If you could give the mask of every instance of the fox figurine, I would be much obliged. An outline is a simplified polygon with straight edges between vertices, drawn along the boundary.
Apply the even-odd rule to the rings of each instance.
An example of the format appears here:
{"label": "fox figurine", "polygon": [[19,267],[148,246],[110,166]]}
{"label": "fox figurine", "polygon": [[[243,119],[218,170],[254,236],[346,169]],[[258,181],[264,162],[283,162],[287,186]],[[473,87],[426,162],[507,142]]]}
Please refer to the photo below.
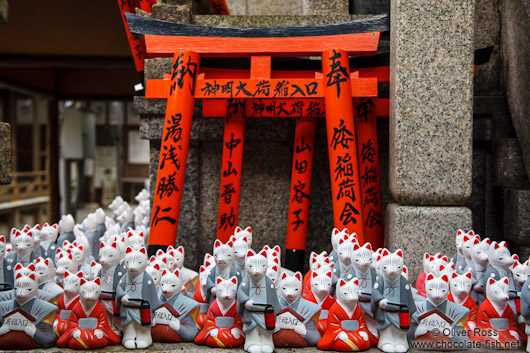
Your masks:
{"label": "fox figurine", "polygon": [[0,318],[2,324],[0,327],[0,348],[11,350],[42,349],[51,347],[55,344],[56,338],[52,325],[55,319],[57,312],[57,306],[37,298],[38,284],[35,273],[29,269],[29,273],[18,273],[15,275],[14,286],[16,289],[15,298],[5,301],[0,302]]}
{"label": "fox figurine", "polygon": [[120,343],[120,337],[111,330],[107,320],[105,309],[99,301],[100,291],[100,278],[91,281],[80,278],[79,301],[73,307],[70,314],[65,332],[61,336],[57,342],[57,346],[67,348],[78,350],[87,349],[97,349]]}
{"label": "fox figurine", "polygon": [[151,328],[151,324],[155,310],[160,306],[159,300],[153,280],[145,271],[148,260],[146,249],[143,247],[138,250],[134,250],[129,246],[126,251],[125,260],[125,268],[126,272],[119,281],[116,290],[116,306],[120,313],[122,320],[121,324],[124,331],[123,336],[123,346],[128,349],[143,349],[149,347],[152,343]]}
{"label": "fox figurine", "polygon": [[241,316],[243,323],[243,330],[246,336],[244,346],[245,351],[252,353],[271,353],[275,350],[272,335],[275,328],[274,323],[267,325],[266,318],[273,314],[276,315],[280,312],[280,306],[276,289],[272,281],[266,276],[266,272],[268,263],[266,250],[263,250],[256,254],[254,251],[249,249],[246,258],[245,268],[247,275],[242,282],[238,289],[237,296],[237,311]]}
{"label": "fox figurine", "polygon": [[384,352],[406,352],[410,348],[407,339],[407,334],[410,324],[410,317],[416,311],[416,307],[413,297],[410,284],[402,275],[403,263],[403,253],[400,248],[393,253],[391,253],[386,248],[382,252],[382,258],[380,262],[381,275],[377,280],[373,287],[371,304],[377,323],[377,327],[379,334],[378,348]]}
{"label": "fox figurine", "polygon": [[198,310],[199,304],[194,300],[184,295],[181,289],[183,285],[179,268],[172,272],[164,269],[160,281],[160,289],[162,294],[160,296],[160,306],[156,309],[153,320],[154,325],[151,330],[152,337],[155,342],[190,342],[194,340],[198,332],[195,320]]}
{"label": "fox figurine", "polygon": [[345,351],[349,352],[367,350],[370,346],[369,332],[364,320],[364,316],[362,311],[358,304],[359,292],[359,282],[357,278],[353,278],[348,281],[340,278],[337,283],[336,294],[337,300],[331,307],[328,317],[328,325],[322,338],[318,343],[317,347],[322,350],[326,350]]}
{"label": "fox figurine", "polygon": [[226,348],[240,347],[245,342],[245,335],[243,332],[243,323],[240,316],[237,311],[236,295],[238,287],[237,278],[234,276],[227,280],[217,277],[216,282],[216,289],[217,297],[211,305],[206,316],[204,327],[194,340],[196,344],[217,348]]}
{"label": "fox figurine", "polygon": [[275,347],[300,347],[315,346],[322,337],[318,331],[317,324],[321,308],[317,304],[301,298],[302,290],[302,276],[300,272],[296,272],[294,275],[290,276],[285,273],[282,274],[279,287],[281,295],[280,300],[281,311],[279,313],[276,320],[277,331],[273,335],[273,339]]}

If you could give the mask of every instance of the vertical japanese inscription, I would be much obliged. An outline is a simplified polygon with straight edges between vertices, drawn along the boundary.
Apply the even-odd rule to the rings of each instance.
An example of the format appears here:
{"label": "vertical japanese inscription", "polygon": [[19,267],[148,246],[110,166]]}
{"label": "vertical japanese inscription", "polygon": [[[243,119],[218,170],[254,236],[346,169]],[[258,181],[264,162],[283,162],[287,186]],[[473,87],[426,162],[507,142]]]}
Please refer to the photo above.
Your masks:
{"label": "vertical japanese inscription", "polygon": [[245,120],[244,114],[245,110],[245,104],[244,100],[236,99],[228,99],[227,103],[223,143],[222,166],[222,170],[220,188],[219,207],[219,211],[217,231],[217,238],[224,242],[232,235],[238,219],[242,161],[244,140]]}
{"label": "vertical japanese inscription", "polygon": [[199,68],[199,56],[193,52],[175,53],[171,73],[170,95],[168,99],[164,123],[156,185],[155,189],[149,241],[149,245],[161,245],[166,246],[175,244],[178,228],[178,224],[187,157],[194,106],[194,97],[195,81]]}
{"label": "vertical japanese inscription", "polygon": [[351,87],[349,76],[349,60],[347,52],[340,50],[327,50],[322,55],[323,74],[327,81],[324,90],[327,135],[334,220],[334,226],[340,229],[347,228],[358,235],[361,244],[364,238],[363,233],[362,203],[360,189],[361,185],[359,173],[356,132],[354,123]]}
{"label": "vertical japanese inscription", "polygon": [[291,186],[286,245],[286,250],[305,250],[306,246],[306,242],[310,194],[315,131],[316,129],[316,118],[312,117],[302,117],[297,119],[295,134],[295,142],[293,154],[293,162],[291,176]]}
{"label": "vertical japanese inscription", "polygon": [[375,104],[373,100],[368,98],[354,98],[355,112],[355,118],[356,130],[358,135],[357,146],[358,146],[361,189],[362,207],[365,240],[371,242],[373,246],[378,248],[383,246],[384,239],[384,233],[382,213],[382,202],[379,172],[379,157],[375,108]]}

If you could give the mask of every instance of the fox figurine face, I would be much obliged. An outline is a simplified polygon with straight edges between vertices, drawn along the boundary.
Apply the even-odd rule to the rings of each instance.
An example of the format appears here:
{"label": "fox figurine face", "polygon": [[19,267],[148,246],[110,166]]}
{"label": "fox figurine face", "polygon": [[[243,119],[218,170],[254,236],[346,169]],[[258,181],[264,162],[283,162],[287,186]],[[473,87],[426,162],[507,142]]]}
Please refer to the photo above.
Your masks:
{"label": "fox figurine face", "polygon": [[163,270],[162,275],[160,281],[160,288],[163,296],[168,300],[175,296],[177,294],[181,292],[183,286],[182,281],[180,277],[180,272],[177,268],[173,273],[167,270]]}
{"label": "fox figurine face", "polygon": [[401,249],[396,250],[394,253],[390,253],[387,249],[384,249],[382,253],[382,257],[380,265],[381,274],[384,278],[393,283],[401,276],[404,263],[403,258],[403,253]]}
{"label": "fox figurine face", "polygon": [[117,243],[113,242],[112,244],[108,244],[104,242],[101,242],[99,254],[99,262],[104,270],[107,271],[115,267],[120,263],[121,257],[120,251]]}
{"label": "fox figurine face", "polygon": [[508,293],[509,291],[509,281],[507,277],[504,277],[497,281],[492,278],[488,278],[486,286],[486,296],[489,301],[497,308],[504,309],[508,303],[509,297]]}
{"label": "fox figurine face", "polygon": [[251,227],[248,227],[243,230],[241,227],[237,226],[234,232],[234,236],[236,239],[247,238],[248,248],[251,248],[253,236]]}
{"label": "fox figurine face", "polygon": [[359,283],[358,279],[354,277],[349,281],[347,282],[341,278],[338,281],[336,287],[336,292],[337,301],[342,307],[347,309],[350,312],[354,310],[358,302],[359,296],[359,289],[358,287]]}
{"label": "fox figurine face", "polygon": [[45,259],[40,257],[36,260],[35,267],[35,272],[37,280],[39,284],[45,283],[53,280],[55,273],[55,267],[53,263],[49,258]]}
{"label": "fox figurine face", "polygon": [[148,259],[147,256],[147,250],[143,247],[138,250],[135,250],[129,246],[126,251],[124,262],[124,266],[126,270],[128,275],[132,278],[136,278],[143,274],[147,266]]}
{"label": "fox figurine face", "polygon": [[64,276],[67,271],[74,272],[76,272],[78,268],[78,264],[77,262],[71,253],[64,252],[60,253],[59,257],[56,263],[57,263],[57,267],[56,274],[61,278]]}
{"label": "fox figurine face", "polygon": [[491,242],[489,238],[486,238],[481,241],[477,243],[476,239],[472,251],[472,260],[475,265],[483,269],[487,267],[488,263],[488,252]]}
{"label": "fox figurine face", "polygon": [[231,307],[235,300],[237,292],[237,278],[234,276],[227,280],[223,280],[220,276],[216,278],[216,293],[218,302],[223,308],[227,308]]}
{"label": "fox figurine face", "polygon": [[83,278],[83,272],[71,273],[68,271],[66,271],[64,277],[63,285],[64,287],[64,291],[70,295],[75,295],[79,294],[80,287],[81,283],[81,279]]}
{"label": "fox figurine face", "polygon": [[300,272],[296,272],[294,275],[290,276],[283,272],[280,282],[280,292],[281,296],[288,304],[292,304],[299,299],[302,293],[302,276]]}
{"label": "fox figurine face", "polygon": [[248,276],[254,283],[258,283],[265,277],[268,263],[266,250],[262,250],[260,253],[256,253],[250,248],[247,253],[245,264],[245,269]]}
{"label": "fox figurine face", "polygon": [[160,286],[161,277],[163,269],[161,272],[159,265],[157,264],[151,265],[151,263],[146,267],[146,271],[150,276],[153,280],[154,283],[157,288]]}
{"label": "fox figurine face", "polygon": [[498,243],[494,241],[490,246],[488,252],[488,256],[489,262],[493,267],[503,269],[501,270],[507,271],[513,265],[514,261],[511,256],[510,252],[505,241]]}
{"label": "fox figurine face", "polygon": [[80,281],[79,293],[80,301],[85,308],[90,308],[95,306],[100,297],[101,289],[101,283],[99,277],[92,281],[81,278]]}
{"label": "fox figurine face", "polygon": [[224,270],[232,266],[234,260],[234,256],[233,243],[229,241],[224,244],[219,240],[217,239],[214,244],[213,254],[215,262],[217,268]]}
{"label": "fox figurine face", "polygon": [[352,265],[354,269],[364,274],[365,273],[370,270],[372,258],[372,249],[371,244],[367,242],[362,247],[355,243],[353,247],[352,260]]}
{"label": "fox figurine face", "polygon": [[464,302],[468,297],[470,293],[472,286],[472,275],[469,271],[461,275],[453,273],[450,282],[450,291],[453,297],[460,302]]}
{"label": "fox figurine face", "polygon": [[326,298],[330,293],[332,285],[332,274],[331,270],[327,270],[321,271],[317,270],[312,272],[310,282],[311,280],[311,290],[314,295],[319,298]]}
{"label": "fox figurine face", "polygon": [[248,238],[245,236],[238,238],[233,237],[232,240],[235,259],[240,264],[244,263],[247,252],[249,248],[249,245]]}
{"label": "fox figurine face", "polygon": [[48,223],[44,223],[41,230],[41,243],[47,244],[45,243],[55,242],[58,236],[58,226],[57,224],[49,225]]}
{"label": "fox figurine face", "polygon": [[136,250],[137,250],[142,247],[145,246],[145,241],[144,234],[141,232],[137,232],[134,230],[130,228],[128,228],[126,237],[124,238],[127,246],[129,246]]}
{"label": "fox figurine face", "polygon": [[28,274],[23,274],[19,273],[15,275],[15,279],[14,283],[15,289],[15,297],[18,303],[22,305],[28,301],[36,297],[38,292],[38,283],[36,278],[35,273],[32,272]]}
{"label": "fox figurine face", "polygon": [[521,287],[523,286],[529,275],[528,270],[529,272],[529,260],[521,264],[518,260],[514,260],[514,264],[512,265],[511,269],[515,283]]}
{"label": "fox figurine face", "polygon": [[449,292],[449,281],[448,276],[444,275],[440,277],[435,277],[432,273],[428,273],[426,277],[426,288],[427,300],[436,306],[438,306],[448,299],[447,298]]}
{"label": "fox figurine face", "polygon": [[13,249],[19,257],[24,258],[30,255],[34,248],[34,237],[32,231],[23,232],[25,231],[19,231],[13,228],[11,232],[11,237],[13,245]]}

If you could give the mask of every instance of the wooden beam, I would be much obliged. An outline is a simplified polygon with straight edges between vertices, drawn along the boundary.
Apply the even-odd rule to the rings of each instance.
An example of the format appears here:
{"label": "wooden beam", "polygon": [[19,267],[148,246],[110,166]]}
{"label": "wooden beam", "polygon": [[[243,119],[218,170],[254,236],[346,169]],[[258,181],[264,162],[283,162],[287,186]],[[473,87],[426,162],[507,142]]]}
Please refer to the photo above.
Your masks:
{"label": "wooden beam", "polygon": [[[250,118],[254,117],[285,118],[312,117],[321,118],[325,116],[325,106],[324,99],[319,98],[317,99],[247,99],[245,117]],[[223,99],[208,99],[202,101],[203,117],[207,118],[218,117],[225,117],[227,108],[227,100]],[[374,98],[375,106],[375,113],[377,117],[389,117],[389,98]]]}
{"label": "wooden beam", "polygon": [[[259,98],[296,99],[309,98],[324,98],[324,91],[325,79],[321,78],[268,79],[205,79],[202,73],[197,80],[197,84],[195,94],[195,98],[204,99],[229,99],[236,98],[240,99]],[[377,78],[363,78],[357,77],[350,80],[352,97],[377,97],[378,91],[377,82]],[[146,83],[146,98],[151,99],[167,98],[169,90],[169,80],[148,80]]]}
{"label": "wooden beam", "polygon": [[275,57],[308,56],[319,56],[324,48],[338,47],[354,56],[365,56],[376,55],[380,33],[361,33],[359,34],[348,34],[313,37],[288,37],[258,38],[224,37],[210,37],[206,39],[202,37],[145,35],[146,47],[150,57],[169,57],[174,53],[185,49],[194,51],[201,54],[201,57],[246,57],[254,55],[269,55]]}

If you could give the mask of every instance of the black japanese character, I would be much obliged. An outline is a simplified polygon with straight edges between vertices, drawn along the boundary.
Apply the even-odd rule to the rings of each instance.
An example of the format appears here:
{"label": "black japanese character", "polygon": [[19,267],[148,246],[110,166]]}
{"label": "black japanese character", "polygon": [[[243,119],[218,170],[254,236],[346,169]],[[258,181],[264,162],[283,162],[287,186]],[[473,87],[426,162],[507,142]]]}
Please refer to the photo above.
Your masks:
{"label": "black japanese character", "polygon": [[306,184],[301,182],[302,181],[298,180],[298,184],[294,186],[294,195],[292,201],[294,201],[300,204],[301,203],[303,203],[304,199],[309,199],[309,194],[303,192],[304,188],[305,188]]}
{"label": "black japanese character", "polygon": [[235,187],[234,187],[233,183],[228,184],[223,186],[224,189],[221,195],[224,199],[224,202],[227,204],[231,203],[231,200],[232,194],[236,193]]}
{"label": "black japanese character", "polygon": [[227,171],[223,171],[223,176],[226,177],[233,174],[233,175],[237,175],[237,170],[232,167],[232,162],[230,161],[228,161],[228,169]]}
{"label": "black japanese character", "polygon": [[231,158],[233,149],[237,147],[241,141],[241,139],[234,139],[234,135],[232,132],[231,136],[231,140],[226,142],[225,141],[225,145],[230,151],[230,160]]}
{"label": "black japanese character", "polygon": [[219,228],[220,229],[226,230],[229,225],[232,229],[235,224],[236,220],[236,216],[234,213],[234,207],[231,207],[231,211],[229,216],[226,212],[221,215],[220,221]]}
{"label": "black japanese character", "polygon": [[180,141],[181,137],[182,129],[180,124],[182,117],[183,116],[179,113],[176,114],[171,116],[170,120],[167,120],[166,134],[165,135],[164,141],[167,141],[168,139],[172,139],[174,143],[178,143]]}
{"label": "black japanese character", "polygon": [[382,219],[381,215],[372,208],[371,208],[366,219],[365,225],[370,228],[372,228],[377,225],[382,225]]}
{"label": "black japanese character", "polygon": [[375,104],[373,100],[371,99],[362,98],[359,105],[356,108],[357,114],[357,118],[360,119],[364,119],[366,124],[367,123],[368,123],[369,114],[371,114],[372,113],[374,108],[375,108]]}
{"label": "black japanese character", "polygon": [[346,68],[342,66],[341,62],[337,60],[343,55],[335,50],[333,50],[333,55],[329,58],[332,62],[330,66],[330,72],[325,76],[328,77],[327,85],[328,87],[336,85],[337,94],[337,98],[340,98],[340,86],[342,82],[346,82],[349,78],[348,73]]}
{"label": "black japanese character", "polygon": [[298,231],[297,230],[301,224],[304,224],[304,221],[300,219],[300,214],[302,211],[302,209],[299,209],[295,211],[292,213],[296,216],[296,220],[291,223],[293,226],[294,224],[294,231]]}
{"label": "black japanese character", "polygon": [[300,153],[305,150],[311,151],[312,150],[310,145],[307,143],[305,143],[305,141],[304,136],[302,136],[300,145],[295,148],[296,153]]}
{"label": "black japanese character", "polygon": [[172,217],[167,216],[165,217],[159,217],[159,212],[161,211],[164,213],[170,212],[172,208],[171,207],[167,207],[167,208],[161,210],[161,207],[157,205],[156,210],[154,216],[153,215],[152,226],[156,227],[160,221],[166,221],[172,223],[170,224],[175,224],[176,222],[176,220]]}
{"label": "black japanese character", "polygon": [[361,158],[361,162],[363,163],[368,160],[369,162],[373,163],[374,161],[374,157],[376,153],[375,149],[371,140],[370,138],[366,143],[362,143]]}
{"label": "black japanese character", "polygon": [[344,148],[349,149],[349,147],[348,143],[353,140],[353,133],[351,132],[346,128],[344,120],[340,119],[340,124],[339,128],[334,128],[334,132],[331,143],[331,148],[332,146],[335,151],[338,144],[339,146],[339,144]]}
{"label": "black japanese character", "polygon": [[346,203],[344,207],[340,217],[340,221],[345,225],[349,224],[350,223],[356,224],[358,222],[357,221],[354,215],[360,215],[359,211],[351,204],[350,203]]}
{"label": "black japanese character", "polygon": [[176,168],[178,170],[180,170],[180,162],[178,156],[176,152],[176,148],[172,145],[168,147],[164,145],[162,149],[166,152],[162,152],[162,160],[160,164],[160,168],[159,169],[163,170],[165,166],[166,161],[170,161]]}
{"label": "black japanese character", "polygon": [[176,171],[169,175],[166,180],[165,176],[161,178],[157,189],[157,195],[162,199],[166,196],[171,196],[174,192],[178,192],[179,190],[175,183],[175,181]]}
{"label": "black japanese character", "polygon": [[335,181],[346,176],[353,177],[353,165],[351,162],[351,157],[348,152],[344,157],[340,156],[338,156],[336,167],[334,171],[336,175]]}

